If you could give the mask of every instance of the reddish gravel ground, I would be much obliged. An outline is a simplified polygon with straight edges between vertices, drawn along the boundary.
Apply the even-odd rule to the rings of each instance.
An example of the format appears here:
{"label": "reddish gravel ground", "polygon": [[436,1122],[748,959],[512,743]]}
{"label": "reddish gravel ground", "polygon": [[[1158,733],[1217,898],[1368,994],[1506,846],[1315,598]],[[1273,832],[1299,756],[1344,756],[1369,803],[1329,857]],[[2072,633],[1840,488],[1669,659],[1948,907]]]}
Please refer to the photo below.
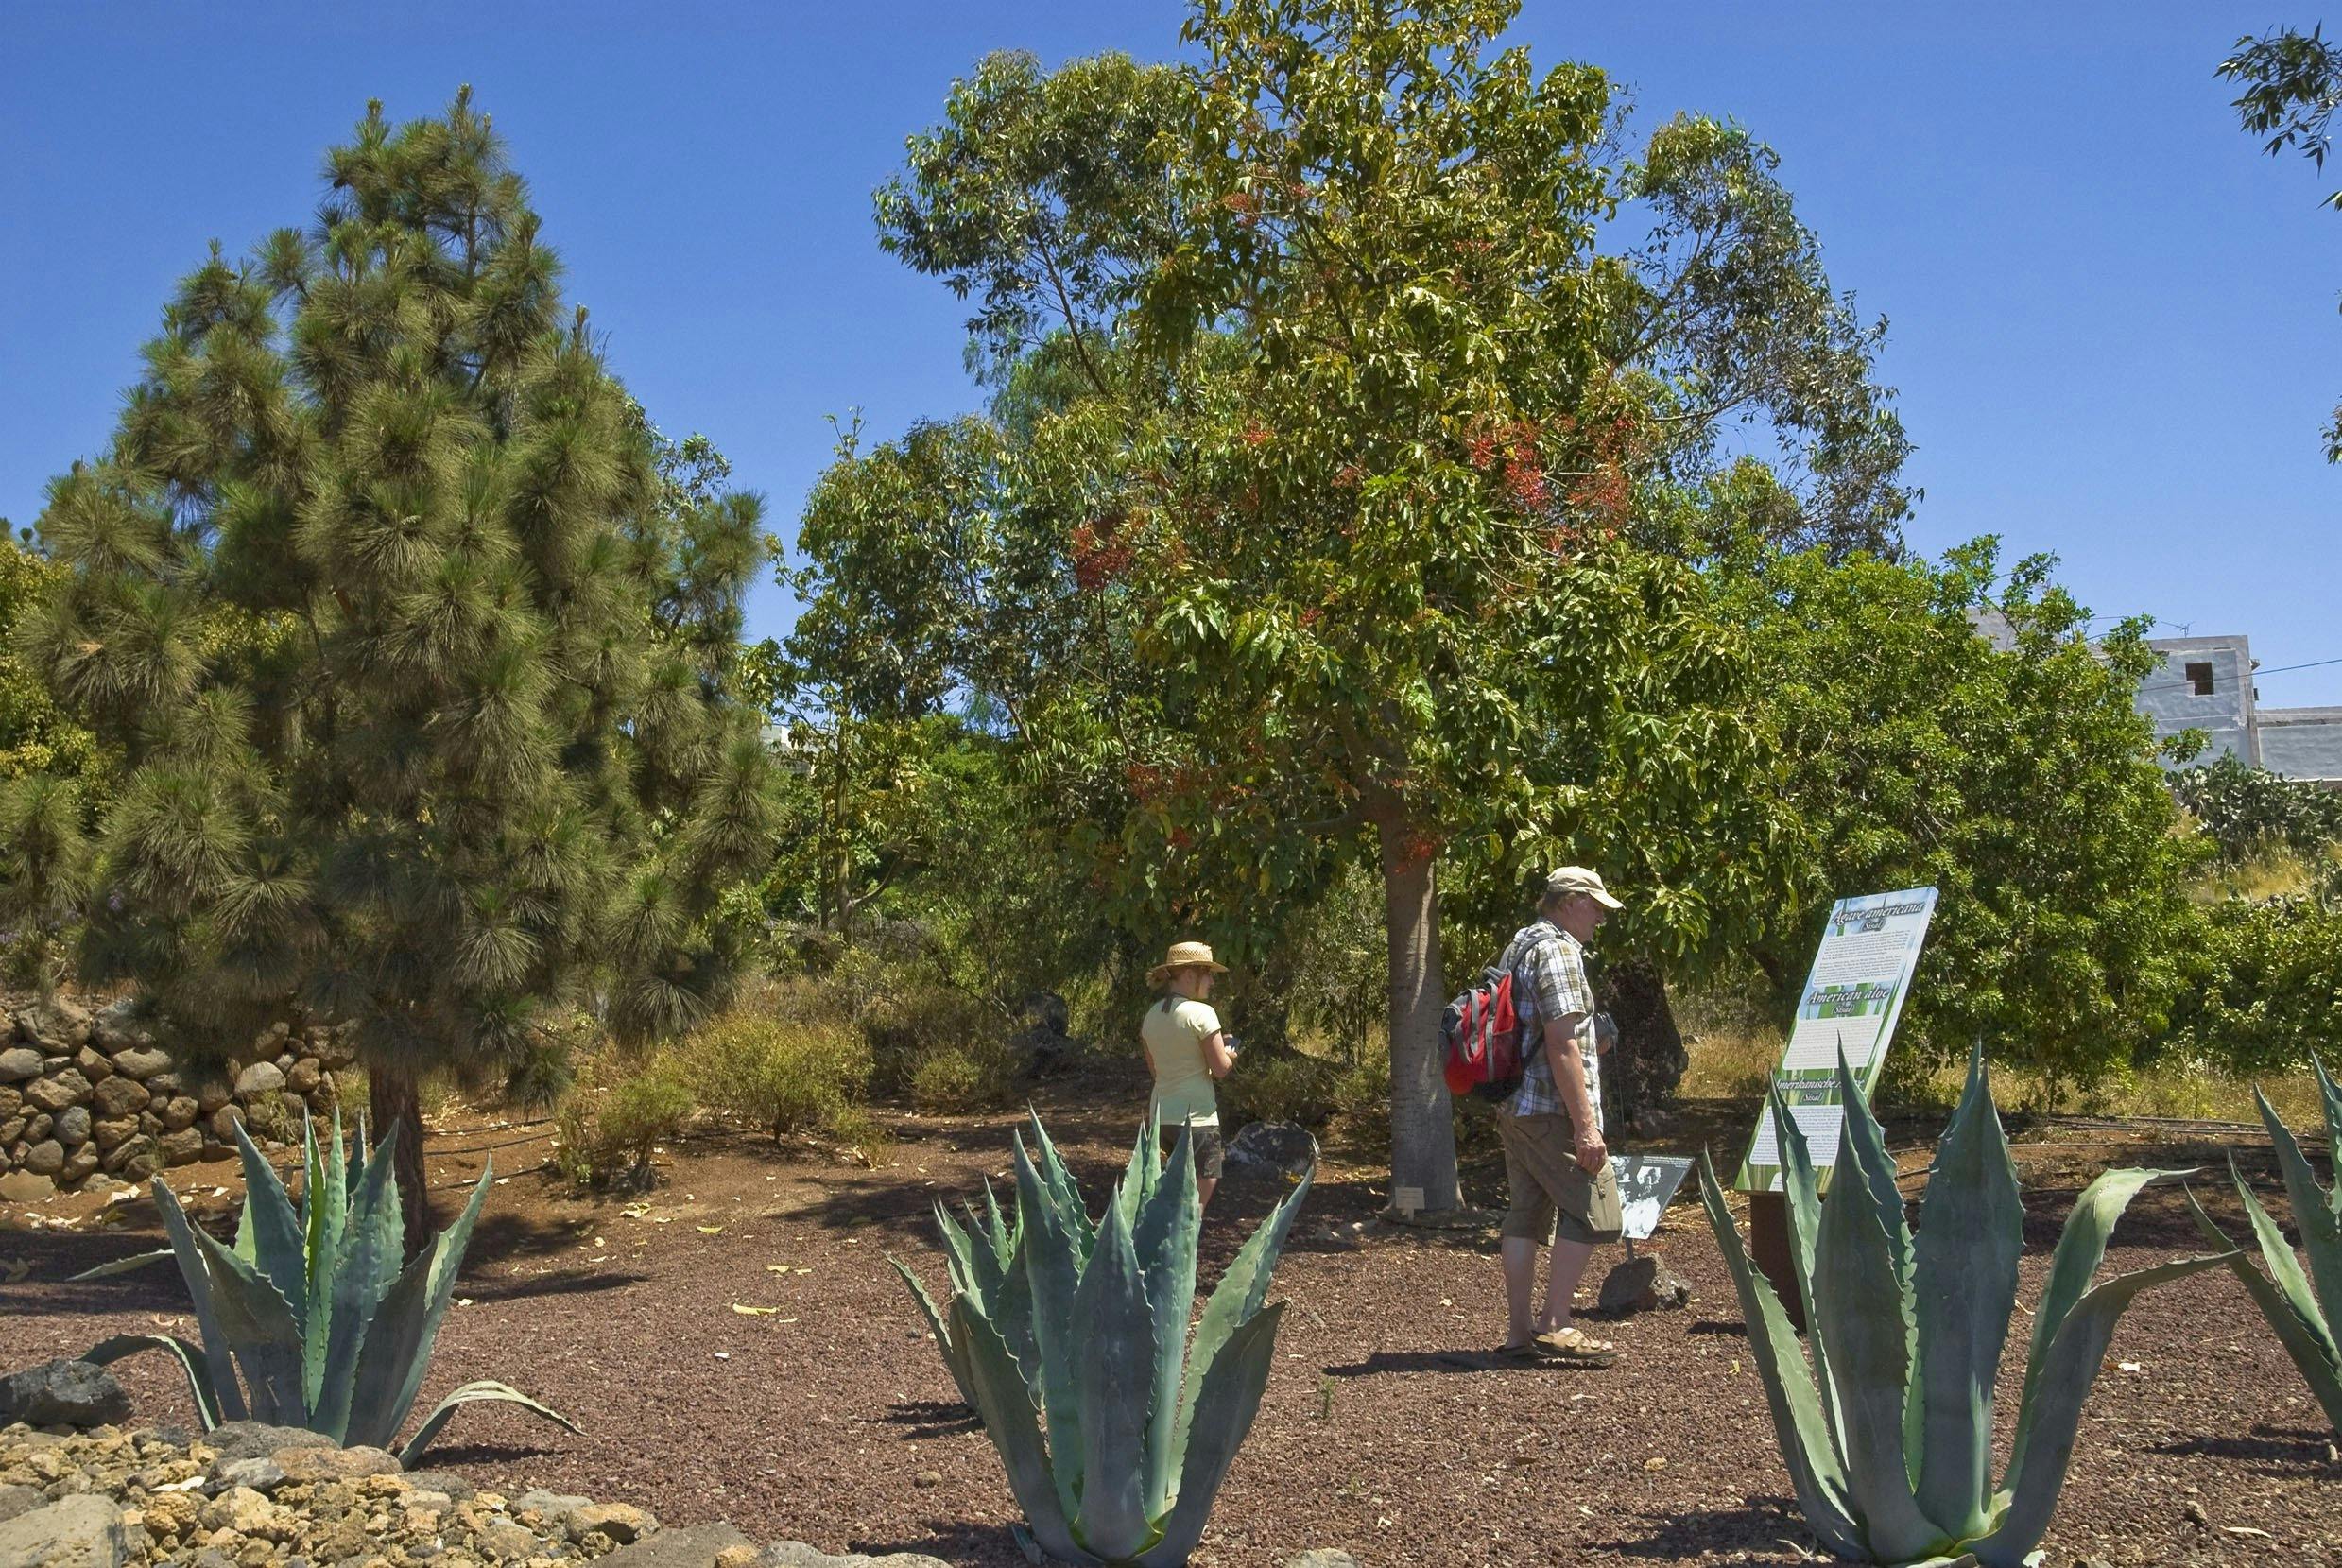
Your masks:
{"label": "reddish gravel ground", "polygon": [[[433,1171],[442,1207],[491,1151],[500,1171],[424,1399],[474,1376],[508,1379],[577,1419],[583,1437],[488,1406],[459,1415],[427,1461],[510,1490],[534,1484],[647,1506],[671,1524],[727,1517],[758,1539],[801,1538],[831,1550],[921,1549],[959,1564],[1021,1565],[1007,1525],[1016,1516],[995,1456],[964,1412],[885,1253],[901,1254],[941,1285],[928,1206],[1004,1177],[1011,1117],[895,1120],[891,1159],[871,1170],[721,1134],[682,1145],[644,1213],[575,1194],[542,1167],[547,1129],[457,1117],[435,1139]],[[1288,1312],[1277,1371],[1196,1561],[1248,1568],[1312,1545],[1348,1548],[1363,1564],[1796,1562],[1808,1553],[1719,1256],[1690,1196],[1679,1199],[1657,1244],[1696,1292],[1691,1307],[1608,1326],[1626,1357],[1605,1372],[1461,1370],[1441,1354],[1493,1344],[1502,1327],[1492,1240],[1475,1233],[1373,1232],[1358,1247],[1332,1233],[1382,1206],[1374,1171],[1327,1169],[1277,1280]],[[2124,1320],[2085,1422],[2047,1561],[2144,1564],[2342,1561],[2342,1465],[2306,1389],[2233,1281],[2217,1271],[2148,1295]],[[140,1197],[99,1224],[93,1198],[0,1206],[0,1368],[72,1353],[117,1331],[187,1326],[173,1269],[70,1285],[66,1274],[159,1242],[151,1200]],[[2102,1163],[2198,1164],[2218,1151],[2135,1129],[2089,1129],[2080,1146],[2070,1124],[2020,1145],[2030,1207],[2024,1300],[2032,1301],[2073,1192]],[[1095,1202],[1122,1159],[1124,1118],[1072,1102],[1042,1111]],[[2126,1269],[2199,1249],[2179,1204],[2150,1193],[2125,1222],[2110,1264]],[[1211,1277],[1276,1195],[1275,1184],[1231,1180],[1206,1228]],[[147,1356],[120,1369],[147,1421],[186,1422],[192,1407],[166,1361]],[[230,1188],[207,1206],[224,1218],[237,1184],[229,1164],[175,1172],[180,1192]],[[1934,1127],[1894,1128],[1916,1189]],[[1746,1120],[1745,1107],[1688,1118],[1679,1146]],[[2002,1386],[2012,1402],[2026,1325],[2021,1316]],[[1495,1180],[1480,1168],[1470,1190],[1493,1198]]]}

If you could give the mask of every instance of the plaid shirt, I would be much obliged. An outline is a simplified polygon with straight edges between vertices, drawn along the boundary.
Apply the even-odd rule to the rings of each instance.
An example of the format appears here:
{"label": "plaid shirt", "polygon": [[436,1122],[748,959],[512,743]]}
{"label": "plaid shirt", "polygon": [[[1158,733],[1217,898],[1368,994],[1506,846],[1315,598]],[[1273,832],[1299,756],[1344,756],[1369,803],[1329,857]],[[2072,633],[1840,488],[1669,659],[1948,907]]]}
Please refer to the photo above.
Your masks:
{"label": "plaid shirt", "polygon": [[[1504,1108],[1512,1116],[1564,1113],[1549,1056],[1541,1047],[1543,1020],[1571,1014],[1591,1015],[1596,1008],[1585,973],[1580,942],[1549,921],[1541,919],[1515,934],[1499,966],[1514,970],[1513,1000],[1522,1025],[1524,1049],[1535,1048],[1520,1087]],[[1581,1052],[1587,1090],[1598,1129],[1601,1120],[1598,1053],[1589,1048]]]}

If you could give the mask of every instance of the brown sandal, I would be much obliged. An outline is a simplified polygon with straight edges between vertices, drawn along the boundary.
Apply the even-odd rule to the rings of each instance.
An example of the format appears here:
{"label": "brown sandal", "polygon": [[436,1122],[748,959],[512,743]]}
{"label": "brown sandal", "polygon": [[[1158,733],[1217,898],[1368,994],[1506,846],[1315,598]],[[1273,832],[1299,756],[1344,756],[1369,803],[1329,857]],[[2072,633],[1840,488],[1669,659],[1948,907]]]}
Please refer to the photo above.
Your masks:
{"label": "brown sandal", "polygon": [[1559,1364],[1593,1369],[1608,1367],[1617,1361],[1617,1353],[1610,1341],[1592,1339],[1574,1326],[1538,1335],[1532,1342],[1532,1349],[1541,1358]]}

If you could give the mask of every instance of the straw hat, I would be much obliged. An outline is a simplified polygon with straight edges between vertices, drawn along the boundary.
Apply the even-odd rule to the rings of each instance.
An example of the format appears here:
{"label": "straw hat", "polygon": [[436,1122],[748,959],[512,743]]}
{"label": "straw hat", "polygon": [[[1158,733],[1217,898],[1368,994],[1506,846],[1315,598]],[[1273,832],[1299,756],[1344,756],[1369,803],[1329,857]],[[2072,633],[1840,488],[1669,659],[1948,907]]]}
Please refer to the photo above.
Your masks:
{"label": "straw hat", "polygon": [[1203,942],[1187,941],[1173,944],[1169,949],[1165,961],[1149,970],[1147,977],[1150,986],[1161,986],[1174,970],[1192,966],[1205,967],[1215,974],[1227,974],[1227,967],[1215,961],[1212,949]]}

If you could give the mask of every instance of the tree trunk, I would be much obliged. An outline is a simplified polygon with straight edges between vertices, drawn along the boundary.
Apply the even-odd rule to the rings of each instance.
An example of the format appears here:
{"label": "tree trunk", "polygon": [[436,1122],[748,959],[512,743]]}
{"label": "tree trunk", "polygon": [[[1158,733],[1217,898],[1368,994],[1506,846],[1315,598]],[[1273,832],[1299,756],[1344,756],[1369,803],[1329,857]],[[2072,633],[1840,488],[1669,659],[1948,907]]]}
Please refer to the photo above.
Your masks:
{"label": "tree trunk", "polygon": [[433,1232],[423,1155],[423,1133],[417,1083],[371,1061],[367,1064],[371,1134],[378,1143],[394,1127],[399,1130],[393,1157],[393,1173],[400,1192],[405,1257],[411,1261],[430,1242]]}
{"label": "tree trunk", "polygon": [[1403,822],[1386,820],[1379,826],[1389,971],[1389,1025],[1391,1078],[1392,1208],[1403,1211],[1403,1193],[1423,1213],[1453,1212],[1459,1204],[1453,1112],[1439,1058],[1439,1020],[1444,1006],[1433,868]]}
{"label": "tree trunk", "polygon": [[1617,1125],[1623,1129],[1647,1135],[1652,1115],[1672,1104],[1689,1060],[1683,1041],[1669,1007],[1663,975],[1648,958],[1632,956],[1609,966],[1600,988],[1603,1004],[1618,1025],[1619,1041],[1603,1073],[1605,1098]]}

